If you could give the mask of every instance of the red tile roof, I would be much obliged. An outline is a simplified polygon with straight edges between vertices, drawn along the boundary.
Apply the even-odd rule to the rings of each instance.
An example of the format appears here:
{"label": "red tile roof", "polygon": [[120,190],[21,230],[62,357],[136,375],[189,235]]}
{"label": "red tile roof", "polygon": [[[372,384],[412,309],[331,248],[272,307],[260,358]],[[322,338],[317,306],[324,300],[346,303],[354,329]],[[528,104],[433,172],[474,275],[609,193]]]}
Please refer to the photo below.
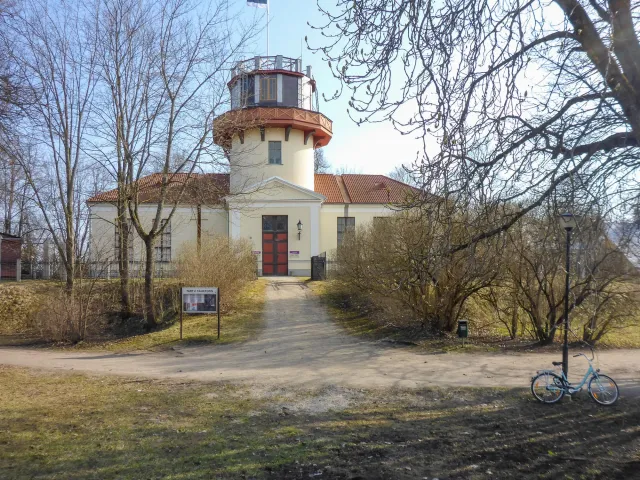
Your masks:
{"label": "red tile roof", "polygon": [[[188,182],[181,197],[181,203],[194,203],[215,204],[220,203],[222,199],[229,191],[229,174],[193,174],[179,173],[171,176],[169,180],[166,200],[171,202],[176,198],[185,182]],[[138,184],[138,198],[141,203],[152,203],[158,201],[158,193],[162,183],[162,174],[155,173],[141,178]],[[117,202],[119,192],[116,189],[100,193],[89,199],[89,203],[104,203]]]}
{"label": "red tile roof", "polygon": [[323,195],[327,198],[326,203],[345,203],[343,196],[337,182],[335,174],[314,174],[314,191]]}
{"label": "red tile roof", "polygon": [[352,203],[369,204],[397,204],[406,201],[408,196],[418,191],[405,184],[382,175],[345,174],[341,176]]}
{"label": "red tile roof", "polygon": [[[354,203],[359,204],[387,204],[400,203],[406,200],[409,195],[418,193],[417,189],[403,183],[382,175],[350,174],[339,175],[327,174],[315,174],[314,185],[314,191],[327,197],[325,203],[330,204]],[[221,203],[221,198],[229,192],[229,174],[194,174],[188,179],[188,184],[182,199],[181,203]],[[141,202],[152,202],[157,201],[156,193],[161,184],[161,174],[153,174],[140,179],[139,197]],[[89,199],[89,203],[115,202],[117,198],[117,190],[113,190],[96,195]],[[187,174],[175,174],[169,186],[169,191],[177,191],[187,178]]]}

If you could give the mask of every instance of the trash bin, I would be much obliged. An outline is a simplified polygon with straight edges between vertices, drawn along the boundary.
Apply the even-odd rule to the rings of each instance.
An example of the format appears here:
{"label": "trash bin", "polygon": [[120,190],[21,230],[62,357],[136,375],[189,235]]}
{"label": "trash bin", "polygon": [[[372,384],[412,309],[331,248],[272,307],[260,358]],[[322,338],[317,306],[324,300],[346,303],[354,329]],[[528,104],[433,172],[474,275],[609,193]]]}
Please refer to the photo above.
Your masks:
{"label": "trash bin", "polygon": [[458,328],[457,333],[459,338],[467,338],[468,336],[468,320],[460,319],[462,320],[458,320]]}

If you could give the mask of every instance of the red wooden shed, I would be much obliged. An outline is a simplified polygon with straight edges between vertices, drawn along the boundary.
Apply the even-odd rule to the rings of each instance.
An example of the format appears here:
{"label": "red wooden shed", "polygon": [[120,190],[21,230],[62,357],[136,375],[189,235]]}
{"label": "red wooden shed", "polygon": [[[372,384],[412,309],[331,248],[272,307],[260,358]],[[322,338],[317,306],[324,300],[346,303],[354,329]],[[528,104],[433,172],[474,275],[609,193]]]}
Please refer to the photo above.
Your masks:
{"label": "red wooden shed", "polygon": [[0,279],[17,279],[17,261],[21,259],[21,249],[22,241],[21,237],[16,236],[6,233],[0,232]]}

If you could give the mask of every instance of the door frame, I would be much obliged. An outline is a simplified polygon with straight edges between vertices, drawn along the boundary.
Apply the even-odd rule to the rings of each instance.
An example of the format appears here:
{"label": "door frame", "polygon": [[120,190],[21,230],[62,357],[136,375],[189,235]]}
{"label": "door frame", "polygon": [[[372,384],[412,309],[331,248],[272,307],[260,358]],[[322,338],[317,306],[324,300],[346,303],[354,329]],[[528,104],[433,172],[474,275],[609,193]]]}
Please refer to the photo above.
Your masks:
{"label": "door frame", "polygon": [[[288,257],[288,215],[262,215],[262,224],[261,228],[262,244],[262,276],[288,276],[289,272]],[[272,230],[265,230],[266,218],[271,219]],[[265,272],[265,265],[271,266],[271,272]],[[271,251],[267,251],[264,245],[271,245]],[[272,261],[267,263],[266,259],[272,254]],[[271,234],[271,239],[265,238]],[[282,256],[284,256],[284,261],[280,261]],[[284,250],[280,246],[284,244]],[[284,227],[278,228],[280,224]]]}

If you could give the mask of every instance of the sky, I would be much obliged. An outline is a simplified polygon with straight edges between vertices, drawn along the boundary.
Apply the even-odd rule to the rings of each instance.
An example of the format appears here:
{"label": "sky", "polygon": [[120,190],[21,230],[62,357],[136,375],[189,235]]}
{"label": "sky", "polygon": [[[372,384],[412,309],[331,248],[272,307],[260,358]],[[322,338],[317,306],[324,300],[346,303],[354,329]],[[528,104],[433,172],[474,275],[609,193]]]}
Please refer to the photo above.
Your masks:
{"label": "sky", "polygon": [[[416,152],[423,149],[421,143],[412,137],[400,135],[390,123],[366,124],[359,126],[350,119],[347,113],[349,94],[344,94],[337,100],[326,102],[322,100],[322,93],[331,96],[340,86],[339,81],[333,77],[329,68],[322,60],[320,55],[308,51],[303,41],[307,35],[310,45],[321,45],[322,37],[319,32],[310,28],[307,24],[320,25],[325,22],[325,17],[318,11],[316,0],[270,0],[269,43],[269,54],[297,58],[301,56],[301,40],[303,45],[302,58],[303,68],[307,65],[312,65],[312,74],[316,81],[319,92],[320,111],[333,121],[333,137],[329,145],[324,148],[326,158],[334,170],[356,173],[387,174],[397,166],[404,164],[410,165],[416,156]],[[261,25],[266,25],[266,10],[246,6],[246,0],[233,0],[245,8],[242,12],[248,22],[255,14],[262,15]],[[266,28],[256,40],[255,55],[267,55]],[[336,3],[329,2],[331,7]]]}

